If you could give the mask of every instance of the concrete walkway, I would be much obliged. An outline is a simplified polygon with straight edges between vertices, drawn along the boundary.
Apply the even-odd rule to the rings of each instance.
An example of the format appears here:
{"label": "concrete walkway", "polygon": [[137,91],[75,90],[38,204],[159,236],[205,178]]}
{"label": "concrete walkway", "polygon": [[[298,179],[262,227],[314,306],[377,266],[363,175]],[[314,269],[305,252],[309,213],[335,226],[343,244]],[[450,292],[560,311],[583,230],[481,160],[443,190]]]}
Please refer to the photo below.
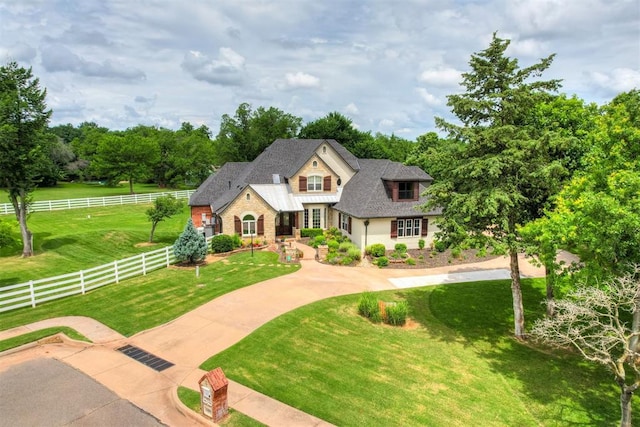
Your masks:
{"label": "concrete walkway", "polygon": [[[204,372],[197,367],[208,358],[236,343],[262,325],[278,316],[303,305],[330,297],[354,293],[467,281],[509,278],[509,261],[504,257],[484,262],[427,269],[380,269],[376,267],[335,267],[318,263],[312,260],[315,249],[298,244],[304,252],[306,259],[301,260],[302,266],[297,272],[262,282],[224,295],[168,323],[127,338],[91,319],[79,317],[67,317],[47,320],[0,332],[0,340],[34,330],[57,325],[69,326],[91,339],[94,343],[60,342],[45,346],[33,345],[26,349],[21,349],[0,354],[0,372],[10,366],[38,357],[53,357],[63,361],[92,377],[116,393],[171,426],[207,424],[206,420],[186,408],[177,400],[175,391],[178,384],[198,391],[198,382]],[[230,381],[229,390],[229,406],[268,425],[281,426],[314,426],[329,425],[324,421]],[[126,344],[135,345],[176,365],[159,373],[114,350]],[[543,271],[521,259],[521,272],[524,277],[543,276]]]}

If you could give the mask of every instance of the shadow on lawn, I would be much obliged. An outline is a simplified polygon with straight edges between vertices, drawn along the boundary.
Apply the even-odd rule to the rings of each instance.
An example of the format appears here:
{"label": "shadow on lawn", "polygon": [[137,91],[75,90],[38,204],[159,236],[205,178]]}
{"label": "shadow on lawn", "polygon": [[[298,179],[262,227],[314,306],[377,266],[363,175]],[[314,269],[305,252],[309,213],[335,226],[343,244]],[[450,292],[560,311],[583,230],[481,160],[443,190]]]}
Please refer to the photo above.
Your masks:
{"label": "shadow on lawn", "polygon": [[[492,370],[502,376],[518,390],[535,400],[554,409],[544,414],[537,413],[536,417],[546,425],[614,425],[620,420],[618,397],[612,377],[604,367],[586,362],[576,354],[556,352],[552,354],[536,349],[533,342],[520,343],[513,338],[513,313],[510,280],[454,284],[432,288],[422,288],[403,292],[415,320],[425,326],[433,339],[468,343],[478,355],[487,361]],[[544,298],[543,289],[534,287],[531,280],[523,280],[522,287],[527,326],[544,314],[544,307],[541,303]]]}

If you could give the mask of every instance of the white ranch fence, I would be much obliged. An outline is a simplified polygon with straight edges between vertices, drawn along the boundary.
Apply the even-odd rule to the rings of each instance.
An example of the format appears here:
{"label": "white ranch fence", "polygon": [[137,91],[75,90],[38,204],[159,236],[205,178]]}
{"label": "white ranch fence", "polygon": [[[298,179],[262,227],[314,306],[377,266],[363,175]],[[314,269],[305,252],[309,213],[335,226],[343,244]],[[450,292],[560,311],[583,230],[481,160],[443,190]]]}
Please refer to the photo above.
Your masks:
{"label": "white ranch fence", "polygon": [[[109,284],[118,283],[124,279],[142,275],[154,270],[167,267],[176,261],[172,245],[164,248],[141,254],[99,266],[75,272],[47,278],[39,279],[14,285],[5,286],[0,288],[0,312],[26,307],[36,307],[37,304],[74,295],[83,294],[89,291]],[[206,242],[210,244],[210,237]]]}
{"label": "white ranch fence", "polygon": [[[83,198],[59,200],[39,201],[33,202],[29,207],[29,212],[44,211],[50,211],[72,209],[113,206],[117,205],[132,204],[151,203],[157,198],[161,196],[173,195],[177,199],[189,198],[196,190],[184,190],[179,191],[151,193],[117,196]],[[14,209],[12,203],[2,203],[0,206],[0,215],[5,214],[14,214]]]}

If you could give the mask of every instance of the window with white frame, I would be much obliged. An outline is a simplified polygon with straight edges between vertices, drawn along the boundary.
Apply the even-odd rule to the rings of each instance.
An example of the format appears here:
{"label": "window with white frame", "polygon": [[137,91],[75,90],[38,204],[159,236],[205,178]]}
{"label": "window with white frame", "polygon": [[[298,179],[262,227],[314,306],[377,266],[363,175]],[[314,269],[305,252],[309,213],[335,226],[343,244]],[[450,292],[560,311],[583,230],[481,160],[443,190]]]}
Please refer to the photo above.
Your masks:
{"label": "window with white frame", "polygon": [[304,228],[309,228],[309,211],[310,210],[306,209],[304,211],[304,218],[303,220]]}
{"label": "window with white frame", "polygon": [[323,177],[321,176],[312,175],[307,177],[307,191],[322,191],[322,189]]}
{"label": "window with white frame", "polygon": [[397,219],[397,237],[404,237],[421,236],[421,219],[417,218],[413,219],[409,218],[410,219]]}
{"label": "window with white frame", "polygon": [[348,231],[349,229],[349,215],[343,214],[341,214],[341,221],[340,228],[343,230]]}
{"label": "window with white frame", "polygon": [[242,218],[242,234],[243,236],[247,236],[256,235],[256,220],[254,216],[250,214],[246,215]]}

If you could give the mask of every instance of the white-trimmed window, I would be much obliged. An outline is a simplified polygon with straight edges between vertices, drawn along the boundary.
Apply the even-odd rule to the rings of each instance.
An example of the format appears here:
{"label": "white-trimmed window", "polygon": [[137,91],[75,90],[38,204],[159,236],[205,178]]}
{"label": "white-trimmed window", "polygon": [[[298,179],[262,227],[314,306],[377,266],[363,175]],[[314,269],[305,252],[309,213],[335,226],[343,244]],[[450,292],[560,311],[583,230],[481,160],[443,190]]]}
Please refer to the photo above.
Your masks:
{"label": "white-trimmed window", "polygon": [[309,211],[310,210],[306,209],[304,211],[304,218],[303,220],[304,228],[309,228]]}
{"label": "white-trimmed window", "polygon": [[250,214],[246,214],[242,219],[242,234],[243,236],[247,236],[256,235],[256,220],[254,216]]}
{"label": "white-trimmed window", "polygon": [[317,208],[313,208],[315,209],[312,209],[312,222],[313,228],[321,228],[321,209]]}
{"label": "white-trimmed window", "polygon": [[404,237],[421,236],[421,219],[416,218],[414,219],[408,218],[410,219],[397,219],[397,237]]}
{"label": "white-trimmed window", "polygon": [[350,216],[345,214],[341,214],[340,217],[341,222],[340,227],[343,230],[348,231],[349,229],[349,224]]}
{"label": "white-trimmed window", "polygon": [[323,178],[324,177],[315,175],[312,175],[307,177],[307,191],[322,191]]}

